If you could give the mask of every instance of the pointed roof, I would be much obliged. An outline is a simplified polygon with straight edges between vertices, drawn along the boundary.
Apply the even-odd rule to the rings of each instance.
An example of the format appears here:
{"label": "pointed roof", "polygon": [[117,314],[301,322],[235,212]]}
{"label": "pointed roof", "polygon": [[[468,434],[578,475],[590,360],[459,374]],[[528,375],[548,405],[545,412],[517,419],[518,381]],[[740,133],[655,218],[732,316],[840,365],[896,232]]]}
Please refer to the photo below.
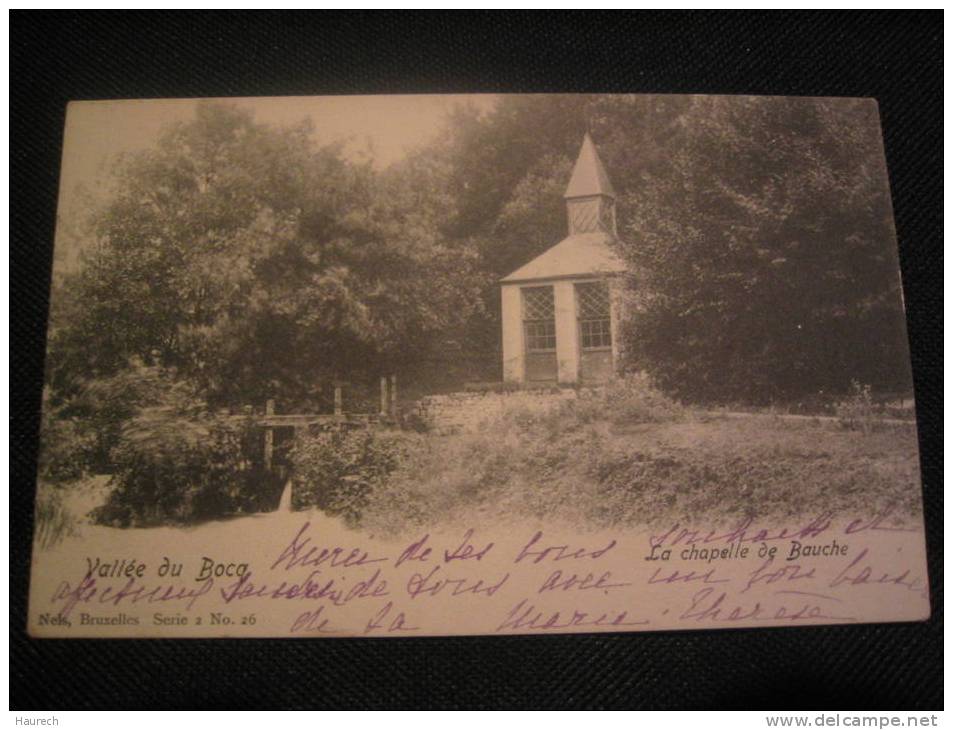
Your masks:
{"label": "pointed roof", "polygon": [[615,192],[593,142],[587,131],[585,136],[567,188],[563,198],[587,197],[600,195],[615,198]]}
{"label": "pointed roof", "polygon": [[596,276],[618,274],[626,271],[626,267],[610,246],[613,237],[603,232],[570,235],[528,263],[514,271],[502,279],[502,283],[510,283],[584,276]]}

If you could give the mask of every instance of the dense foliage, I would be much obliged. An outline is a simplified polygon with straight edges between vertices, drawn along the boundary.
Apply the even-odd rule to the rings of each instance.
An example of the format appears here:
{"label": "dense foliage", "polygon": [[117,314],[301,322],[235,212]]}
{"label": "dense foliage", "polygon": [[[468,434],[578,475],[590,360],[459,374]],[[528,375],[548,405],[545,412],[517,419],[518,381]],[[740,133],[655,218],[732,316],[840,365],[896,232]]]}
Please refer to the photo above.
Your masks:
{"label": "dense foliage", "polygon": [[664,174],[653,175],[649,183],[627,191],[624,201],[627,219],[624,254],[633,267],[635,288],[644,293],[641,311],[630,323],[627,342],[631,358],[650,368],[667,388],[696,398],[783,401],[822,391],[845,392],[853,378],[885,389],[904,390],[910,386],[897,257],[875,104],[865,101],[702,97],[694,99],[682,120],[678,152],[670,155]]}
{"label": "dense foliage", "polygon": [[[193,120],[168,127],[152,148],[124,158],[117,167],[111,196],[84,221],[68,220],[63,228],[84,252],[82,264],[56,276],[51,319],[41,476],[49,482],[69,481],[87,472],[113,472],[117,490],[100,519],[122,523],[177,519],[252,508],[244,485],[257,471],[235,422],[213,414],[275,399],[289,410],[329,410],[333,379],[372,385],[380,375],[398,372],[403,394],[500,378],[499,278],[559,241],[567,233],[563,194],[583,133],[590,130],[618,193],[619,253],[631,265],[626,287],[633,306],[623,326],[624,365],[685,400],[760,403],[843,397],[857,380],[878,392],[910,388],[890,205],[875,105],[865,101],[737,97],[536,95],[502,97],[489,113],[458,107],[440,139],[384,170],[331,146],[316,146],[308,123],[286,129],[263,124],[234,104],[200,103]],[[391,447],[353,434],[329,434],[298,448],[309,486],[300,498],[350,515],[358,514],[378,478],[390,469]],[[369,473],[354,473],[335,451],[371,465]],[[347,494],[330,486],[339,478]]]}
{"label": "dense foliage", "polygon": [[[760,97],[616,96],[554,96],[505,97],[492,114],[457,121],[448,154],[454,171],[450,181],[459,201],[446,227],[452,235],[469,236],[480,253],[482,267],[498,278],[542,252],[566,234],[562,193],[584,129],[590,129],[617,192],[621,256],[630,264],[629,288],[633,314],[625,326],[625,358],[630,369],[648,371],[670,392],[703,401],[785,402],[816,394],[846,393],[853,378],[883,390],[909,390],[910,384],[896,249],[876,105],[871,101]],[[482,321],[487,338],[498,332],[498,291],[485,291],[487,315]]]}
{"label": "dense foliage", "polygon": [[261,453],[260,434],[247,422],[202,413],[184,414],[161,408],[147,408],[125,425],[119,445],[113,452],[114,463],[113,488],[106,503],[94,511],[93,517],[97,522],[117,526],[144,526],[173,523],[188,523],[230,515],[273,510],[278,506],[282,484],[275,474],[265,470],[260,459],[253,456]]}
{"label": "dense foliage", "polygon": [[[650,371],[668,388],[694,398],[760,401],[802,397],[806,393],[847,391],[852,379],[894,390],[908,385],[895,245],[875,105],[866,101],[740,97],[542,95],[504,97],[489,114],[461,107],[451,116],[444,138],[383,171],[348,159],[335,147],[315,148],[308,124],[283,130],[256,123],[249,113],[225,104],[200,104],[194,121],[170,127],[154,148],[126,159],[119,168],[115,195],[93,218],[85,265],[56,291],[49,372],[54,402],[74,396],[91,380],[121,373],[131,358],[176,369],[214,404],[259,403],[269,396],[286,403],[327,403],[329,378],[368,379],[393,370],[424,381],[460,361],[476,363],[466,374],[498,379],[499,278],[565,236],[563,192],[583,131],[591,130],[619,194],[620,252],[631,265],[631,289],[640,307],[627,325],[626,356],[632,368]],[[428,374],[419,363],[442,361]]]}
{"label": "dense foliage", "polygon": [[385,479],[405,461],[412,439],[405,435],[339,427],[299,438],[293,446],[290,456],[293,472],[292,508],[299,509],[317,507],[332,515],[340,515],[351,524],[357,524],[370,503],[375,491],[384,483]]}
{"label": "dense foliage", "polygon": [[38,469],[39,480],[47,484],[56,484],[74,481],[84,476],[95,460],[94,453],[98,439],[95,430],[86,422],[74,417],[60,409],[52,406],[48,387],[44,392],[41,428],[42,441]]}
{"label": "dense foliage", "polygon": [[227,105],[200,104],[194,122],[171,126],[153,149],[129,158],[119,168],[115,196],[95,217],[85,265],[56,291],[49,378],[59,399],[77,394],[89,379],[113,376],[134,357],[149,365],[173,366],[214,404],[260,403],[270,396],[287,403],[327,401],[329,379],[391,372],[395,364],[447,337],[479,309],[479,274],[473,270],[473,256],[436,235],[433,208],[418,203],[419,190],[408,191],[400,178],[378,174],[368,165],[348,162],[333,148],[314,149],[307,128],[277,129],[255,123],[250,114]]}

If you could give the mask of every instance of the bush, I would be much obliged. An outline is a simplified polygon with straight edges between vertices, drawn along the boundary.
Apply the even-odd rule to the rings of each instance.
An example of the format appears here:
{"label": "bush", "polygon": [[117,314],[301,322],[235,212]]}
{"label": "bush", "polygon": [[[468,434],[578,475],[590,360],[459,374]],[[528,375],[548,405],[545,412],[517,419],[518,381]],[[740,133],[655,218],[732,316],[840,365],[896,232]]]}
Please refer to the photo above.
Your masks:
{"label": "bush", "polygon": [[616,426],[669,422],[683,418],[685,410],[682,406],[655,388],[645,374],[633,374],[614,380],[602,388],[578,391],[576,397],[563,398],[547,407],[534,409],[518,406],[509,410],[505,417],[524,431],[540,427],[551,440],[561,433],[594,423],[608,422]]}
{"label": "bush", "polygon": [[50,482],[72,481],[90,473],[112,473],[114,467],[112,450],[118,447],[125,424],[145,408],[167,406],[186,412],[194,402],[194,389],[178,378],[173,370],[146,365],[134,358],[124,370],[107,377],[90,379],[81,384],[76,393],[65,399],[54,397],[49,388],[44,389],[43,420],[41,434],[42,448],[40,464],[40,477]]}
{"label": "bush", "polygon": [[42,414],[41,439],[41,446],[39,458],[38,475],[40,481],[52,484],[60,484],[79,480],[86,475],[91,453],[95,448],[96,437],[83,422],[76,419],[64,417],[60,412],[53,411],[45,401]]}
{"label": "bush", "polygon": [[864,434],[868,434],[872,431],[876,415],[870,385],[862,384],[856,380],[852,380],[850,392],[846,398],[835,405],[835,412],[842,426],[851,430],[861,430]]}
{"label": "bush", "polygon": [[376,484],[360,518],[361,526],[376,533],[396,535],[418,526],[460,519],[460,510],[495,503],[497,497],[509,486],[525,456],[526,443],[521,436],[522,431],[505,415],[488,430],[475,433],[462,433],[449,436],[426,436],[410,442],[401,457],[399,467]]}
{"label": "bush", "polygon": [[616,379],[606,386],[601,399],[605,410],[605,417],[616,425],[628,425],[640,423],[658,423],[676,420],[683,417],[685,410],[682,406],[657,389],[645,373],[637,373]]}
{"label": "bush", "polygon": [[243,419],[211,416],[205,413],[184,415],[168,408],[150,408],[131,419],[122,430],[118,447],[113,449],[114,473],[111,482],[113,489],[106,503],[92,513],[95,521],[116,526],[143,526],[174,523],[185,523],[243,513],[275,509],[280,498],[281,483],[277,476],[265,470],[261,461],[260,431]]}
{"label": "bush", "polygon": [[351,525],[359,523],[374,493],[388,476],[407,459],[413,438],[405,434],[367,430],[353,430],[340,425],[322,432],[301,437],[297,439],[290,453],[293,480],[292,505],[295,510],[317,507],[332,515],[341,515]]}

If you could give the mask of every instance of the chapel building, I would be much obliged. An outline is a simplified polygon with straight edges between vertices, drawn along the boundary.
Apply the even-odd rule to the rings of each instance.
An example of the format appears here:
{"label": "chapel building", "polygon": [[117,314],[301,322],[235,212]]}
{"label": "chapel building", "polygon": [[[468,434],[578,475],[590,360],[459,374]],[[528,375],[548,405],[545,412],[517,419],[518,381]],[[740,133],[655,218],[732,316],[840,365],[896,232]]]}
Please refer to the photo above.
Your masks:
{"label": "chapel building", "polygon": [[619,294],[622,275],[627,269],[610,244],[617,238],[615,201],[616,195],[590,135],[586,134],[564,196],[567,208],[569,236],[501,280],[503,376],[506,382],[529,385],[605,383],[615,373],[618,361]]}

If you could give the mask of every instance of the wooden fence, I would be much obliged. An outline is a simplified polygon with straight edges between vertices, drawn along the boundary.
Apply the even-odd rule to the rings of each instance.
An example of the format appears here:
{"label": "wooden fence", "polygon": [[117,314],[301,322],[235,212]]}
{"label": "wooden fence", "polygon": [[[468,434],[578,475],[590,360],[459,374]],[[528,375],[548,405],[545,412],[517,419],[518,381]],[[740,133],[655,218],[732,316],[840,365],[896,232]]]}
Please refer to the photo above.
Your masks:
{"label": "wooden fence", "polygon": [[378,413],[345,413],[343,406],[343,388],[349,384],[343,381],[334,381],[334,412],[330,414],[275,414],[275,399],[269,399],[266,403],[264,415],[253,417],[255,423],[264,428],[264,464],[267,470],[272,470],[274,459],[276,430],[292,428],[296,437],[301,430],[308,431],[334,424],[347,424],[356,427],[368,428],[375,425],[395,425],[398,421],[398,412],[397,379],[396,375],[380,377],[380,409]]}

